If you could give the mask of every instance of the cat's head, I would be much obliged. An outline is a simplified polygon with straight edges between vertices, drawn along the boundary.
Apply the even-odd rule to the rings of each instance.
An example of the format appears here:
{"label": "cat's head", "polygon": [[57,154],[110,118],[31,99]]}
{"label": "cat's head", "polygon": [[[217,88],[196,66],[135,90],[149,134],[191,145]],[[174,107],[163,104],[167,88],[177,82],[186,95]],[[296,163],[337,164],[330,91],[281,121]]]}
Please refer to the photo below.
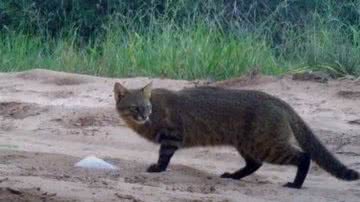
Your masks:
{"label": "cat's head", "polygon": [[149,118],[152,111],[152,106],[150,101],[152,88],[152,83],[147,84],[145,87],[138,89],[134,89],[130,90],[121,85],[120,83],[116,82],[114,86],[114,95],[116,104],[116,108],[118,112],[122,117],[135,122],[141,124],[145,123]]}

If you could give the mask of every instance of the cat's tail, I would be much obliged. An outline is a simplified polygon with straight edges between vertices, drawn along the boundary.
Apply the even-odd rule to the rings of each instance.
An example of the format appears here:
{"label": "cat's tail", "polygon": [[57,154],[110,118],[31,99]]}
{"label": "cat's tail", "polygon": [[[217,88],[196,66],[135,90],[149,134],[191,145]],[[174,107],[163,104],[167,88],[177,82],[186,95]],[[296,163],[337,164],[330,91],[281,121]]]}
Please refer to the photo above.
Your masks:
{"label": "cat's tail", "polygon": [[359,173],[356,171],[348,168],[342,163],[332,154],[330,152],[321,142],[314,134],[307,124],[303,120],[298,114],[294,111],[293,115],[290,120],[290,125],[294,134],[294,135],[300,146],[305,152],[309,153],[312,159],[322,168],[337,178],[349,181],[358,180],[360,177]]}

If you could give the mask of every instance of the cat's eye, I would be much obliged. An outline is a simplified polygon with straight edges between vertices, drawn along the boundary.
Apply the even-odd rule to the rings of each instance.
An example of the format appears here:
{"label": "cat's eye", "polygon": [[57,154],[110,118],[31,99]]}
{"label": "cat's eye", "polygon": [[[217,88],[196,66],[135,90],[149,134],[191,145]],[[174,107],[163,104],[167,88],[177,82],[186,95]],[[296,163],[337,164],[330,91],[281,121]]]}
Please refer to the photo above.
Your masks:
{"label": "cat's eye", "polygon": [[130,111],[137,112],[139,111],[139,107],[137,106],[131,106],[129,107]]}

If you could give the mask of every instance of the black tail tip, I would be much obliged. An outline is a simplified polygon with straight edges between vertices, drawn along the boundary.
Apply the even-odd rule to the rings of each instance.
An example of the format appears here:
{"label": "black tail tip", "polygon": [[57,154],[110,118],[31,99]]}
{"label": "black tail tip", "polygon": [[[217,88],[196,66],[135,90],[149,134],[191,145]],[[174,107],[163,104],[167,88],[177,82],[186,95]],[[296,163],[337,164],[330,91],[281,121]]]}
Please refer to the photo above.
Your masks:
{"label": "black tail tip", "polygon": [[347,169],[344,174],[343,177],[343,179],[348,181],[352,181],[360,179],[360,174],[356,171],[351,169]]}

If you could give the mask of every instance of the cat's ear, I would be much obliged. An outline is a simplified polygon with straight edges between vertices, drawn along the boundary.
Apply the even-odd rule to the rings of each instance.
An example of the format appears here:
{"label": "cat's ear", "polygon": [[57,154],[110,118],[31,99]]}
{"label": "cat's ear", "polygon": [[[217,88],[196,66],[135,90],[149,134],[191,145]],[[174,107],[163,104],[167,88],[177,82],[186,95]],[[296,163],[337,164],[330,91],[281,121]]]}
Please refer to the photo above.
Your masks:
{"label": "cat's ear", "polygon": [[143,86],[142,91],[146,98],[150,98],[151,96],[152,86],[152,82],[148,83],[144,88]]}
{"label": "cat's ear", "polygon": [[114,86],[114,91],[113,89],[115,98],[116,101],[120,101],[125,95],[129,93],[129,91],[123,86],[118,82],[116,82]]}

